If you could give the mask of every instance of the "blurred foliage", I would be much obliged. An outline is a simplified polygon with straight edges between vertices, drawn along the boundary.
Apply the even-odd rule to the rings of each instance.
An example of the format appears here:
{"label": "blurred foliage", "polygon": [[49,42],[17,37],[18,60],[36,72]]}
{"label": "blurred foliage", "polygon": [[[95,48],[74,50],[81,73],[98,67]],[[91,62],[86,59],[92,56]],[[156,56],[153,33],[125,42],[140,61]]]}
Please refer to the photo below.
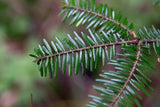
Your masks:
{"label": "blurred foliage", "polygon": [[[36,99],[43,98],[38,96],[39,95],[41,95],[39,89],[37,89],[36,82],[36,81],[40,81],[39,75],[38,77],[37,74],[39,72],[35,72],[37,71],[33,64],[30,63],[30,60],[32,59],[29,58],[27,53],[26,53],[22,55],[14,55],[11,53],[7,51],[7,47],[3,44],[1,42],[0,57],[0,96],[3,96],[4,93],[14,90],[15,93],[17,93],[17,96],[15,96],[15,99],[18,98],[18,104],[23,104],[23,106],[27,104],[28,106],[29,104],[29,100],[30,94],[32,91],[35,95],[37,92],[37,96]],[[0,106],[6,106],[2,104],[2,101],[10,100],[14,100],[7,97],[0,97]],[[43,81],[41,81],[43,83],[44,79]],[[15,103],[17,103],[16,101]],[[13,104],[14,106],[14,103]]]}
{"label": "blurred foliage", "polygon": [[10,13],[11,10],[9,6],[6,1],[0,1],[0,26],[5,31],[6,35],[12,39],[19,39],[23,38],[20,36],[23,36],[28,32],[29,28],[29,23],[28,23],[29,21],[27,17],[28,16],[19,15],[21,16],[15,16]]}
{"label": "blurred foliage", "polygon": [[160,4],[160,0],[156,0],[154,3],[154,5],[156,5]]}
{"label": "blurred foliage", "polygon": [[159,21],[160,16],[159,11],[160,13],[160,6],[154,6],[153,3],[155,1],[151,0],[127,0],[129,1],[123,0],[109,0],[111,1],[102,0],[106,3],[109,4],[110,7],[112,7],[118,11],[122,12],[123,16],[126,16],[128,18],[129,22],[134,22],[135,25],[137,30],[140,28],[142,28],[144,26],[149,26],[154,25],[159,28],[160,26],[160,19]]}
{"label": "blurred foliage", "polygon": [[38,0],[25,0],[28,4],[32,5],[36,3]]}

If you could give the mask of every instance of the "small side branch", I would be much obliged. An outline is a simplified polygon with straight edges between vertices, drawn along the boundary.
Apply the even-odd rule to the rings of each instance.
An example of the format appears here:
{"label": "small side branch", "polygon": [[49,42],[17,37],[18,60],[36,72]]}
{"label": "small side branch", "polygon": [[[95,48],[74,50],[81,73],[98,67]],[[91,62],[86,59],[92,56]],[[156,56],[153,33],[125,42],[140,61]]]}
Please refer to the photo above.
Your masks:
{"label": "small side branch", "polygon": [[115,105],[115,104],[119,99],[119,98],[123,93],[123,92],[128,84],[133,75],[136,70],[137,65],[140,58],[141,50],[141,42],[143,41],[139,40],[138,45],[137,43],[138,49],[136,60],[134,63],[133,68],[132,68],[129,76],[126,81],[124,85],[118,94],[113,100],[113,103],[112,103],[108,106],[111,107]]}
{"label": "small side branch", "polygon": [[78,10],[83,12],[90,13],[99,17],[100,18],[102,18],[111,22],[115,24],[123,29],[124,29],[130,34],[134,36],[131,30],[127,28],[127,27],[116,21],[110,18],[98,13],[88,10],[80,8],[68,6],[64,6],[63,9],[66,8],[68,8]]}

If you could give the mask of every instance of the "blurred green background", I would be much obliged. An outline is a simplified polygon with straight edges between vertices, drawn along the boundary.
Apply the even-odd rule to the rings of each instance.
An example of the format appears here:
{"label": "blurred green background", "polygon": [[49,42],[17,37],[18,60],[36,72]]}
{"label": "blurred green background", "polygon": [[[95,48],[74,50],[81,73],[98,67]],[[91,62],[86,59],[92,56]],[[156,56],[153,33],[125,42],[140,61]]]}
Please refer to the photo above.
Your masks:
{"label": "blurred green background", "polygon": [[[75,26],[69,26],[67,22],[63,23],[61,21],[62,17],[57,16],[60,11],[60,2],[63,0],[0,0],[0,107],[29,107],[30,103],[30,95],[32,92],[33,98],[33,107],[83,107],[87,103],[88,99],[87,95],[95,93],[95,92],[92,88],[92,84],[94,84],[94,80],[98,71],[92,75],[89,71],[84,77],[80,73],[77,77],[73,75],[70,79],[67,75],[59,74],[58,78],[54,79],[46,78],[41,78],[36,64],[32,63],[32,58],[27,55],[33,52],[33,48],[37,46],[41,41],[43,37],[49,40],[54,40],[54,36],[65,37],[67,32],[69,33],[75,30]],[[97,0],[96,3],[107,3],[109,7],[113,7],[117,11],[121,11],[124,17],[128,17],[129,22],[133,22],[136,27],[136,31],[144,26],[149,26],[154,25],[158,28],[160,28],[160,4],[153,5],[156,0]],[[153,77],[153,87],[155,88],[155,92],[152,93],[152,97],[147,99],[144,94],[144,98],[141,102],[144,107],[160,107],[160,103],[158,100],[160,97],[160,79]],[[157,67],[157,72],[160,71],[159,69]],[[78,29],[83,30],[81,27]]]}

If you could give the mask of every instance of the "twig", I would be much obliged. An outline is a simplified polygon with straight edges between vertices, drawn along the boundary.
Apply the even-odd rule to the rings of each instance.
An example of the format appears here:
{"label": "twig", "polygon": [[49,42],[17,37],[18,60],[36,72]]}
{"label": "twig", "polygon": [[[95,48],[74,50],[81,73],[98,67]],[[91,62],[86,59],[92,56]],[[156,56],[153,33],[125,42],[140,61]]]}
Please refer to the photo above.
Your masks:
{"label": "twig", "polygon": [[30,93],[30,107],[32,107],[32,93]]}

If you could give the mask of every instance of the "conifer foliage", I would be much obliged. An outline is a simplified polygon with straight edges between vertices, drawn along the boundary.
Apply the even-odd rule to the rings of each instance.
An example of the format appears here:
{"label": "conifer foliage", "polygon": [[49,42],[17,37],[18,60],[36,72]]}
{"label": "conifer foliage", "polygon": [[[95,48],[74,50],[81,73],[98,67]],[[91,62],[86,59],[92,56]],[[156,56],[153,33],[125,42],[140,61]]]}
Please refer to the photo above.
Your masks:
{"label": "conifer foliage", "polygon": [[[137,99],[142,99],[138,92],[143,91],[147,96],[151,96],[147,89],[153,90],[150,84],[151,80],[148,76],[149,73],[152,73],[156,75],[155,68],[150,59],[151,54],[155,53],[159,62],[160,48],[160,30],[152,26],[152,28],[147,28],[145,27],[138,32],[134,32],[134,27],[133,23],[128,23],[127,18],[123,17],[120,13],[116,13],[113,9],[108,7],[106,4],[102,4],[96,5],[95,0],[66,0],[62,4],[62,10],[59,15],[64,15],[62,21],[70,20],[69,24],[77,27],[85,25],[87,31],[89,35],[82,32],[81,33],[73,32],[74,35],[66,34],[66,39],[60,39],[56,36],[56,41],[47,42],[44,38],[43,41],[43,45],[38,44],[38,48],[34,48],[34,54],[29,55],[35,58],[34,62],[38,65],[41,76],[48,76],[46,75],[57,77],[59,69],[62,69],[63,74],[65,74],[67,70],[70,77],[74,73],[77,75],[80,71],[84,76],[85,72],[85,69],[90,69],[91,72],[98,67],[99,62],[101,57],[102,65],[104,66],[107,64],[115,66],[115,71],[111,70],[103,70],[103,73],[98,75],[101,77],[95,81],[102,83],[102,86],[93,86],[94,89],[99,92],[99,96],[89,95],[93,100],[86,105],[89,107],[122,107],[126,106],[131,107],[136,104],[138,107],[142,107],[140,103]],[[121,53],[116,52],[117,47],[121,47]],[[110,62],[105,62],[107,58]],[[115,55],[117,58],[112,59]]]}

